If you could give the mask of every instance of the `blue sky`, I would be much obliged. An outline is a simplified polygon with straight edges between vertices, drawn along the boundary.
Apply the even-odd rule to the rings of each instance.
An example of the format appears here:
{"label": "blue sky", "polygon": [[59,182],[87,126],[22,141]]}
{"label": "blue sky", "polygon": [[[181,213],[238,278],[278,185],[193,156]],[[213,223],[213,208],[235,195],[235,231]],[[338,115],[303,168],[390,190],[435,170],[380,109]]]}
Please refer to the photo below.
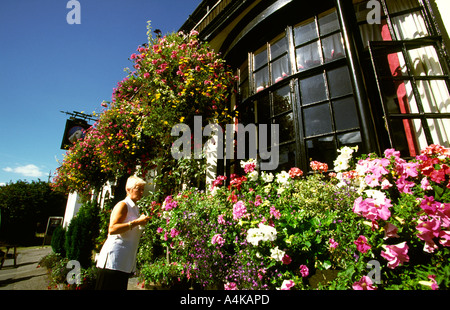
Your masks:
{"label": "blue sky", "polygon": [[2,0],[0,10],[0,184],[24,180],[47,180],[50,172],[54,173],[65,152],[60,147],[67,116],[59,111],[77,111],[90,114],[94,111],[101,112],[101,101],[111,99],[112,90],[126,75],[124,68],[131,67],[129,57],[140,44],[147,42],[147,21],[151,20],[153,30],[159,28],[164,33],[177,31],[202,0],[78,0],[81,6],[81,24],[68,24],[66,18],[71,9],[65,8],[69,0],[22,0],[6,1]]}

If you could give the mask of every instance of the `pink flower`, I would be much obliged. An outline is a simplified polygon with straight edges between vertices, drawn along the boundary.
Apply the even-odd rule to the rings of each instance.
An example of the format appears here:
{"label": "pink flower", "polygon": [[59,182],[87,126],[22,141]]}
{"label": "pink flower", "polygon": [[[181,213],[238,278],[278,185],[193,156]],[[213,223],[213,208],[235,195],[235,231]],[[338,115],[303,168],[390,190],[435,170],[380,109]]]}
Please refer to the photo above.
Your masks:
{"label": "pink flower", "polygon": [[432,188],[429,182],[427,177],[423,177],[423,179],[421,181],[421,189],[426,190],[432,190]]}
{"label": "pink flower", "polygon": [[365,180],[366,184],[371,187],[376,187],[380,185],[379,181],[380,177],[380,175],[372,174],[368,174],[367,176],[366,174]]}
{"label": "pink flower", "polygon": [[440,218],[441,224],[441,226],[446,228],[450,228],[450,203],[443,203],[438,206],[436,210],[436,215]]}
{"label": "pink flower", "polygon": [[330,245],[330,249],[334,249],[338,247],[336,246],[340,245],[332,238],[330,238],[329,241]]}
{"label": "pink flower", "polygon": [[394,225],[390,223],[388,223],[384,226],[384,230],[385,236],[384,238],[385,240],[389,238],[399,238],[399,235],[397,234],[398,230],[398,228]]}
{"label": "pink flower", "polygon": [[406,163],[404,163],[401,165],[403,170],[403,174],[407,177],[413,177],[413,178],[418,176],[418,169],[419,165],[418,163],[408,162]]}
{"label": "pink flower", "polygon": [[352,286],[353,289],[356,290],[376,290],[377,288],[372,285],[372,282],[370,278],[366,276],[363,276],[360,281],[355,282]]}
{"label": "pink flower", "polygon": [[240,219],[241,218],[246,214],[247,210],[245,205],[243,201],[238,201],[238,202],[234,204],[233,209],[233,219],[236,220]]}
{"label": "pink flower", "polygon": [[150,76],[151,75],[147,72],[145,73],[144,73],[143,77],[145,78],[149,78]]}
{"label": "pink flower", "polygon": [[450,231],[441,231],[439,235],[440,239],[441,238],[439,242],[440,244],[446,247],[450,247]]}
{"label": "pink flower", "polygon": [[292,288],[295,284],[296,283],[292,280],[284,280],[280,289],[281,290],[290,290],[290,288]]}
{"label": "pink flower", "polygon": [[391,158],[389,157],[393,156],[397,158],[401,157],[400,156],[400,152],[395,150],[396,149],[386,149],[384,153],[384,154],[386,158]]}
{"label": "pink flower", "polygon": [[237,284],[234,282],[228,282],[230,283],[226,283],[224,286],[224,290],[237,290],[238,288],[237,289]]}
{"label": "pink flower", "polygon": [[374,221],[381,219],[387,221],[391,215],[389,209],[392,205],[390,200],[385,198],[382,203],[374,199],[370,198],[363,199],[362,197],[358,197],[354,202],[353,211],[354,213],[359,214],[368,219]]}
{"label": "pink flower", "polygon": [[381,184],[381,189],[385,190],[391,188],[393,185],[386,179],[384,179]]}
{"label": "pink flower", "polygon": [[256,166],[257,165],[253,162],[246,164],[244,168],[244,172],[246,173],[253,172]]}
{"label": "pink flower", "polygon": [[222,245],[226,242],[225,241],[221,235],[222,234],[217,234],[213,236],[211,242],[212,244],[216,244],[216,243],[220,246],[224,246]]}
{"label": "pink flower", "polygon": [[270,206],[270,214],[276,218],[277,219],[279,219],[281,217],[281,213],[277,210],[276,209],[273,205],[271,208]]}
{"label": "pink flower", "polygon": [[179,231],[174,228],[172,228],[170,232],[170,236],[173,238],[179,235],[180,233],[180,231]]}
{"label": "pink flower", "polygon": [[307,266],[305,265],[300,265],[299,270],[302,277],[307,277],[309,274],[309,270]]}
{"label": "pink flower", "polygon": [[370,249],[371,249],[371,247],[367,242],[366,236],[360,235],[356,241],[354,241],[354,243],[357,247],[357,250],[362,253],[364,254],[365,253]]}
{"label": "pink flower", "polygon": [[386,248],[386,253],[385,251],[381,251],[381,256],[386,259],[388,260],[388,262],[387,266],[392,269],[396,268],[398,265],[402,265],[405,262],[409,262],[409,257],[407,254],[409,248],[405,241],[396,245],[392,245],[382,246]]}
{"label": "pink flower", "polygon": [[429,275],[427,278],[431,280],[431,286],[432,290],[438,290],[439,288],[439,287],[436,280],[436,276],[434,275]]}
{"label": "pink flower", "polygon": [[434,200],[434,197],[425,195],[423,199],[421,199],[421,201],[420,205],[421,209],[425,211],[428,215],[435,215],[439,203]]}
{"label": "pink flower", "polygon": [[405,176],[403,174],[396,182],[397,188],[400,193],[412,194],[411,187],[415,186],[415,183],[411,181],[407,181]]}
{"label": "pink flower", "polygon": [[222,224],[226,224],[226,223],[224,219],[224,215],[222,214],[218,216],[218,223],[224,225]]}
{"label": "pink flower", "polygon": [[440,221],[435,218],[428,221],[421,222],[420,224],[416,226],[416,228],[419,232],[418,237],[422,240],[426,241],[430,241],[434,238],[439,236],[441,228],[440,227]]}

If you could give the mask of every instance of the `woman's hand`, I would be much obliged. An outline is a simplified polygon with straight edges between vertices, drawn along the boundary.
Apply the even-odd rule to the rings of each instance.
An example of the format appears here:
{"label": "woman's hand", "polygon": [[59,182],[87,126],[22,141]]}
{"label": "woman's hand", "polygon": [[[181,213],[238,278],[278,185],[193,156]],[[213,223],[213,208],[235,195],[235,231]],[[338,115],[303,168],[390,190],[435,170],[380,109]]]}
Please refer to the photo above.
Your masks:
{"label": "woman's hand", "polygon": [[143,226],[152,218],[148,216],[147,216],[143,214],[139,217],[139,218],[132,221],[132,224],[135,225],[139,225]]}

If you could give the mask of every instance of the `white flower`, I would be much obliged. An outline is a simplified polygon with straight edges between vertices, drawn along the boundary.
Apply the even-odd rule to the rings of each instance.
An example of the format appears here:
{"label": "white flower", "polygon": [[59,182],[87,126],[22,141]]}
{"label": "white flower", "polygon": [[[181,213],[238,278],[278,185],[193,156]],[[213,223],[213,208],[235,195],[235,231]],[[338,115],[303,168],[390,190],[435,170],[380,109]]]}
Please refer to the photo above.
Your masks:
{"label": "white flower", "polygon": [[258,177],[258,172],[259,171],[255,170],[251,172],[247,175],[249,180],[252,181],[257,181]]}
{"label": "white flower", "polygon": [[385,204],[386,196],[382,191],[376,190],[365,190],[364,193],[369,197],[375,199],[375,204],[380,205]]}
{"label": "white flower", "polygon": [[270,250],[271,254],[271,256],[270,257],[278,261],[282,261],[283,256],[284,258],[285,252],[281,250],[279,250],[278,246],[273,249]]}
{"label": "white flower", "polygon": [[271,226],[270,226],[260,223],[258,226],[264,237],[263,241],[275,241],[277,237],[277,232],[275,228]]}
{"label": "white flower", "polygon": [[281,185],[287,185],[290,181],[291,179],[289,173],[285,171],[283,171],[278,174],[277,173],[276,182],[279,183]]}
{"label": "white flower", "polygon": [[256,246],[258,245],[259,241],[263,240],[263,234],[261,230],[257,228],[252,228],[248,230],[246,240],[253,245]]}
{"label": "white flower", "polygon": [[334,164],[334,170],[337,172],[347,170],[349,167],[349,161],[352,157],[352,152],[357,151],[357,147],[352,148],[345,146],[347,147],[343,147],[337,151],[341,154],[335,159]]}
{"label": "white flower", "polygon": [[246,240],[253,245],[256,246],[258,245],[259,241],[275,241],[277,237],[277,234],[276,229],[270,226],[260,223],[258,227],[259,228],[251,228],[247,231],[247,235]]}
{"label": "white flower", "polygon": [[261,174],[261,176],[264,182],[268,183],[272,182],[274,178],[273,174],[269,172],[270,173],[266,173],[264,170]]}
{"label": "white flower", "polygon": [[336,172],[343,171],[347,170],[349,167],[348,162],[349,161],[339,157],[334,161],[334,169]]}
{"label": "white flower", "polygon": [[252,158],[247,161],[245,161],[241,160],[240,162],[240,166],[243,168],[245,168],[246,165],[251,164],[255,164],[256,167],[257,161],[256,163],[256,159]]}

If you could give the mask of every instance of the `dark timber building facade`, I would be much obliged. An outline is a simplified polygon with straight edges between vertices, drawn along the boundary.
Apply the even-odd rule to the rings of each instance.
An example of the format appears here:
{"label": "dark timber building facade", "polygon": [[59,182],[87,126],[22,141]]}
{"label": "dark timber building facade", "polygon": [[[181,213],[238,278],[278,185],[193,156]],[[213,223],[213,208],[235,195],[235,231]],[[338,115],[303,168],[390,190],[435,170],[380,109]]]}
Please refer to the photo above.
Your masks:
{"label": "dark timber building facade", "polygon": [[[448,33],[435,0],[318,0],[314,1],[292,0],[204,0],[180,29],[187,32],[198,30],[201,39],[209,42],[216,51],[220,52],[239,77],[238,94],[233,101],[233,107],[239,110],[239,124],[279,124],[280,134],[279,171],[296,166],[308,172],[310,159],[328,163],[331,170],[339,148],[343,146],[358,146],[361,153],[375,152],[380,153],[387,148],[396,148],[406,158],[415,156],[428,145],[437,143],[450,148],[450,91],[448,45]],[[238,173],[236,161],[220,162],[217,173]]]}

